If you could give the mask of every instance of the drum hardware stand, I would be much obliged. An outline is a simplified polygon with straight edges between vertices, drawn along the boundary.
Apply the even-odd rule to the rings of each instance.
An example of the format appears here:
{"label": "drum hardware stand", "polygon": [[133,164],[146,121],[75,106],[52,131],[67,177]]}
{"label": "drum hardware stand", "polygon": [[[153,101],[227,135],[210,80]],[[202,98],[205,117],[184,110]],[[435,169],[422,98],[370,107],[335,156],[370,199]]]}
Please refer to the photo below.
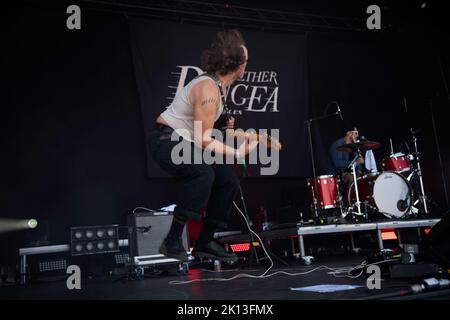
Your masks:
{"label": "drum hardware stand", "polygon": [[357,214],[359,213],[353,211],[353,210],[356,205],[356,203],[351,206],[350,207],[348,213],[348,214],[352,214],[357,217],[362,218],[366,220],[368,220],[368,207],[369,207],[373,210],[377,209],[367,203],[367,201],[364,201],[360,203],[364,205],[364,210],[361,214]]}
{"label": "drum hardware stand", "polygon": [[404,218],[412,217],[413,218],[417,217],[419,210],[415,207],[414,207],[419,201],[420,200],[416,200],[411,206],[410,210],[405,213]]}
{"label": "drum hardware stand", "polygon": [[389,219],[398,219],[398,217],[396,217],[396,216],[389,213],[384,212],[380,211],[377,211]]}
{"label": "drum hardware stand", "polygon": [[[337,115],[341,115],[339,111],[335,111],[337,112],[328,115],[320,116],[322,117],[311,118],[305,121],[304,122],[307,127],[308,135],[309,147],[310,145],[311,160],[313,172],[313,176],[314,182],[312,186],[313,195],[313,199],[314,213],[316,221],[320,224],[322,220],[321,208],[318,204],[318,200],[316,194],[317,178],[315,165],[313,145],[311,131],[311,123],[314,121],[320,120],[326,118]],[[331,104],[328,104],[326,110],[324,111],[326,111],[328,107]]]}
{"label": "drum hardware stand", "polygon": [[357,200],[356,203],[358,211],[358,215],[362,216],[361,207],[361,203],[360,203],[358,187],[356,172],[356,163],[360,156],[359,151],[358,149],[358,153],[352,161],[349,167],[351,167],[352,171],[355,189],[356,199]]}
{"label": "drum hardware stand", "polygon": [[341,193],[340,192],[338,187],[339,206],[340,208],[339,207],[341,214],[341,218],[345,218],[344,209],[343,210],[344,204]]}
{"label": "drum hardware stand", "polygon": [[307,125],[308,133],[308,139],[310,147],[311,158],[313,173],[313,179],[314,183],[311,185],[313,197],[314,214],[316,219],[318,219],[321,215],[321,211],[319,205],[318,207],[318,202],[316,194],[316,189],[317,179],[315,166],[314,155],[312,139],[311,130],[311,124],[314,119],[309,119],[304,123]]}
{"label": "drum hardware stand", "polygon": [[411,127],[410,131],[412,135],[414,143],[415,148],[415,152],[417,164],[417,173],[419,178],[421,193],[419,197],[420,201],[421,201],[424,208],[425,214],[429,214],[428,209],[426,202],[426,198],[424,189],[422,173],[420,163],[420,156],[418,151],[417,138],[415,135],[415,133]]}
{"label": "drum hardware stand", "polygon": [[364,203],[366,212],[368,207],[369,208],[371,209],[369,210],[377,211],[378,213],[378,209],[375,207],[371,205],[366,201]]}

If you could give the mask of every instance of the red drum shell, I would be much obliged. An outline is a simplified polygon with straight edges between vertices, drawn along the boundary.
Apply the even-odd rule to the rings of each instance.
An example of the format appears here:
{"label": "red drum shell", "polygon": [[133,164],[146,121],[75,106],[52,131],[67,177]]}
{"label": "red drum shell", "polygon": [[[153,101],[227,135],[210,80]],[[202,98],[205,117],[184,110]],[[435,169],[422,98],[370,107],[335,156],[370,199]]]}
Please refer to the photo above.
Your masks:
{"label": "red drum shell", "polygon": [[407,156],[401,153],[397,153],[397,154],[390,155],[389,157],[382,160],[382,165],[384,170],[387,171],[391,171],[401,173],[410,171],[411,167],[411,164]]}
{"label": "red drum shell", "polygon": [[[373,195],[373,189],[375,181],[379,176],[378,172],[373,174],[364,176],[358,179],[358,190],[359,194],[360,202],[366,201],[373,206],[375,206]],[[356,203],[356,195],[354,183],[352,183],[348,191],[348,198],[347,198],[349,205]]]}
{"label": "red drum shell", "polygon": [[[340,207],[339,180],[335,177],[331,175],[323,175],[317,177],[316,190],[317,190],[316,197],[319,205],[321,209],[329,209],[336,208]],[[313,191],[312,184],[313,178],[308,178],[307,181],[311,204],[312,205],[314,204],[313,199]]]}
{"label": "red drum shell", "polygon": [[[389,218],[401,218],[410,210],[412,203],[412,189],[407,179],[400,173],[396,172],[384,171],[384,172],[376,174],[364,176],[357,180],[360,202],[366,202],[375,208]],[[348,192],[349,205],[351,206],[356,203],[355,183],[352,183]]]}

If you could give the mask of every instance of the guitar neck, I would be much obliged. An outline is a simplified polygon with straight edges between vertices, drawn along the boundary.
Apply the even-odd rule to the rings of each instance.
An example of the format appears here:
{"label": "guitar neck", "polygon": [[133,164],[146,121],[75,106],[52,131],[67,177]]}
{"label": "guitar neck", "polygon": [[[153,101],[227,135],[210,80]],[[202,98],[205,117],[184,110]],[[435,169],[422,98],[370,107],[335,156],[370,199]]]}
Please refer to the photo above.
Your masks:
{"label": "guitar neck", "polygon": [[235,130],[233,129],[231,133],[234,137],[252,139],[258,140],[259,142],[263,142],[269,149],[273,146],[279,150],[281,150],[282,146],[279,141],[266,134],[262,135],[258,133],[254,132],[245,132],[242,130]]}

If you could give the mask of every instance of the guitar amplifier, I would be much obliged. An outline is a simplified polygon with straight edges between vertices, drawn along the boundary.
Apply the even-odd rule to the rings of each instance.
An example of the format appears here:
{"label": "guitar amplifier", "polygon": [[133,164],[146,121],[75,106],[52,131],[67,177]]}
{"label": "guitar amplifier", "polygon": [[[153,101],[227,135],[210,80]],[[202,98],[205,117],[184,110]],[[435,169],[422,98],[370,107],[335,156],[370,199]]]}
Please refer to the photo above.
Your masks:
{"label": "guitar amplifier", "polygon": [[[170,229],[172,221],[173,215],[171,212],[159,211],[153,212],[137,212],[127,216],[127,221],[129,232],[129,242],[130,258],[148,256],[162,256],[159,252],[159,248]],[[187,228],[185,227],[182,237],[185,249],[188,250],[188,237]]]}

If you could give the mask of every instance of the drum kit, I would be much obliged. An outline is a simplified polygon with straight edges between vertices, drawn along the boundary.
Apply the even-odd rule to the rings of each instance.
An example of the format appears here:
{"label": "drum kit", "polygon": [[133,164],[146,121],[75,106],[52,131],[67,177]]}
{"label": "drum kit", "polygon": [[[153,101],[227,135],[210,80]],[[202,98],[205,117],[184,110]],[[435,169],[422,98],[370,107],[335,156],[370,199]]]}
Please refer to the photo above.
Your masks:
{"label": "drum kit", "polygon": [[314,188],[314,178],[309,178],[307,182],[312,209],[329,212],[346,220],[352,219],[357,221],[368,220],[372,217],[379,217],[391,219],[402,219],[428,213],[427,201],[424,190],[420,162],[420,155],[417,149],[417,139],[413,130],[411,130],[415,148],[414,152],[404,153],[394,153],[391,140],[391,153],[381,160],[382,172],[373,172],[357,177],[356,171],[357,161],[363,152],[376,149],[382,145],[378,142],[362,140],[340,146],[336,150],[343,152],[356,153],[355,157],[349,166],[353,179],[345,193],[345,200],[343,200],[340,184],[341,184],[340,176],[328,175],[317,176]]}

